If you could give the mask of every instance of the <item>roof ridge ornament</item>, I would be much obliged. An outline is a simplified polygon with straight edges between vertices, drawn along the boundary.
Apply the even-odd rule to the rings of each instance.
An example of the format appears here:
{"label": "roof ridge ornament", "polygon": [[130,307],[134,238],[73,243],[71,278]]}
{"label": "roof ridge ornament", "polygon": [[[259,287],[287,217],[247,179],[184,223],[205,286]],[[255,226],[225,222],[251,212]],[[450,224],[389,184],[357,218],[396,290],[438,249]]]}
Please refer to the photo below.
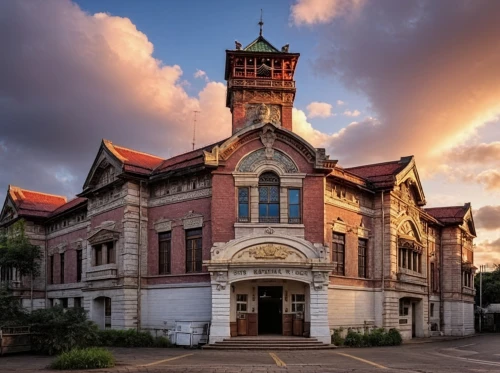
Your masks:
{"label": "roof ridge ornament", "polygon": [[259,36],[261,36],[262,38],[263,26],[264,25],[263,18],[263,11],[261,8],[261,15],[259,23],[258,23],[260,27]]}

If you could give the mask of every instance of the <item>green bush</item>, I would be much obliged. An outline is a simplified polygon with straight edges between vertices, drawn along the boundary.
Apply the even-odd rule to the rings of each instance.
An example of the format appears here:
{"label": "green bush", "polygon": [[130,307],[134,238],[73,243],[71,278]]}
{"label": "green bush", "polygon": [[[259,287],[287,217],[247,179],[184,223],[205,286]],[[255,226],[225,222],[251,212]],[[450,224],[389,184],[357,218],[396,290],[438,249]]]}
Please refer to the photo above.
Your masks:
{"label": "green bush", "polygon": [[108,368],[115,366],[115,358],[107,349],[92,347],[94,348],[77,349],[73,349],[60,355],[54,360],[50,366],[51,369],[65,370],[74,369],[85,369]]}
{"label": "green bush", "polygon": [[90,346],[94,346],[98,344],[98,328],[96,324],[88,320],[85,311],[80,308],[69,308],[65,309],[59,306],[34,311],[29,317],[32,335],[32,349],[37,352],[51,355],[65,352],[77,347],[81,348]]}
{"label": "green bush", "polygon": [[391,346],[400,345],[402,342],[402,338],[400,332],[396,329],[393,328],[387,331],[383,328],[377,328],[363,334],[353,331],[349,331],[344,341],[344,345],[352,347],[363,347],[386,346]]}
{"label": "green bush", "polygon": [[99,331],[99,341],[101,346],[118,347],[170,347],[171,344],[167,337],[158,337],[154,338],[149,332],[138,332],[134,329],[124,330],[118,330],[108,329]]}
{"label": "green bush", "polygon": [[363,335],[357,332],[350,330],[349,330],[344,341],[344,345],[352,347],[362,347],[363,345]]}
{"label": "green bush", "polygon": [[344,344],[344,338],[342,338],[341,334],[343,330],[344,329],[340,328],[338,329],[334,329],[333,333],[331,336],[331,343],[336,346],[343,346]]}

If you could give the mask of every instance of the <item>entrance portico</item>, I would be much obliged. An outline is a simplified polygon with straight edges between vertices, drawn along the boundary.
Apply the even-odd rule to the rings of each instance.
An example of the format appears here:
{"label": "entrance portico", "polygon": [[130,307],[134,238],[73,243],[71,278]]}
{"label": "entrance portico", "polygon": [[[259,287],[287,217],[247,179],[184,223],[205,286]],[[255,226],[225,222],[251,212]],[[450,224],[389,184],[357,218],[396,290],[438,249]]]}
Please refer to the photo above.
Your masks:
{"label": "entrance portico", "polygon": [[275,235],[266,235],[240,238],[212,248],[212,260],[205,263],[211,274],[212,296],[212,322],[210,336],[210,343],[214,343],[233,336],[242,335],[255,335],[271,333],[286,335],[298,335],[314,337],[324,343],[330,343],[330,334],[328,322],[328,284],[331,265],[328,261],[328,248],[320,245],[316,246],[300,238]]}

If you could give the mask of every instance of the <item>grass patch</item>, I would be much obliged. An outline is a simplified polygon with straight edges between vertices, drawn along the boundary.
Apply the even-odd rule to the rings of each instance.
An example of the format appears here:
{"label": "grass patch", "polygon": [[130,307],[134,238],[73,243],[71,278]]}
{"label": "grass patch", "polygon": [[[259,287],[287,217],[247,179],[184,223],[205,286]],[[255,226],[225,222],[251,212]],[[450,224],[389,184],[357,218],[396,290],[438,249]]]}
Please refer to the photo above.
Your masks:
{"label": "grass patch", "polygon": [[115,366],[115,359],[111,352],[103,348],[91,347],[93,348],[73,349],[60,355],[54,360],[50,366],[51,369],[63,370],[84,369],[109,368]]}

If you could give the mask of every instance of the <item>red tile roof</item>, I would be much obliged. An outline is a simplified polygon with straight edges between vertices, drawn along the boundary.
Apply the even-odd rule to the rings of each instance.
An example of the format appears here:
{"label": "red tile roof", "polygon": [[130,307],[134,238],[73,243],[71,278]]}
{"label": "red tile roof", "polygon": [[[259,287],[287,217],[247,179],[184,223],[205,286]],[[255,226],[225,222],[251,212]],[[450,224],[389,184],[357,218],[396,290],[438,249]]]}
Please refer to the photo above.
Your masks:
{"label": "red tile roof", "polygon": [[124,171],[143,174],[149,174],[165,160],[161,157],[138,151],[114,144],[107,140],[103,140],[104,144],[111,153],[122,162]]}
{"label": "red tile roof", "polygon": [[50,214],[50,217],[52,217],[65,212],[75,207],[82,205],[82,206],[87,203],[87,198],[80,197],[76,197],[65,204],[61,206],[55,210]]}
{"label": "red tile roof", "polygon": [[52,212],[66,203],[66,198],[62,196],[54,195],[33,191],[23,189],[13,186],[9,186],[9,194],[17,208],[19,215],[24,215],[40,217],[47,217]]}
{"label": "red tile roof", "polygon": [[170,171],[173,171],[198,165],[204,164],[204,151],[210,152],[214,147],[221,144],[228,139],[223,140],[218,142],[192,151],[175,156],[164,161],[155,169],[154,173],[157,174]]}
{"label": "red tile roof", "polygon": [[379,188],[391,186],[393,185],[395,176],[407,166],[411,159],[411,156],[397,161],[393,161],[375,164],[365,165],[348,168],[345,168],[345,170],[355,175],[365,179],[372,183],[375,187]]}
{"label": "red tile roof", "polygon": [[445,224],[454,224],[458,223],[459,224],[463,222],[463,219],[468,209],[466,206],[451,206],[447,207],[443,207],[429,208],[424,209],[426,212],[441,222]]}

